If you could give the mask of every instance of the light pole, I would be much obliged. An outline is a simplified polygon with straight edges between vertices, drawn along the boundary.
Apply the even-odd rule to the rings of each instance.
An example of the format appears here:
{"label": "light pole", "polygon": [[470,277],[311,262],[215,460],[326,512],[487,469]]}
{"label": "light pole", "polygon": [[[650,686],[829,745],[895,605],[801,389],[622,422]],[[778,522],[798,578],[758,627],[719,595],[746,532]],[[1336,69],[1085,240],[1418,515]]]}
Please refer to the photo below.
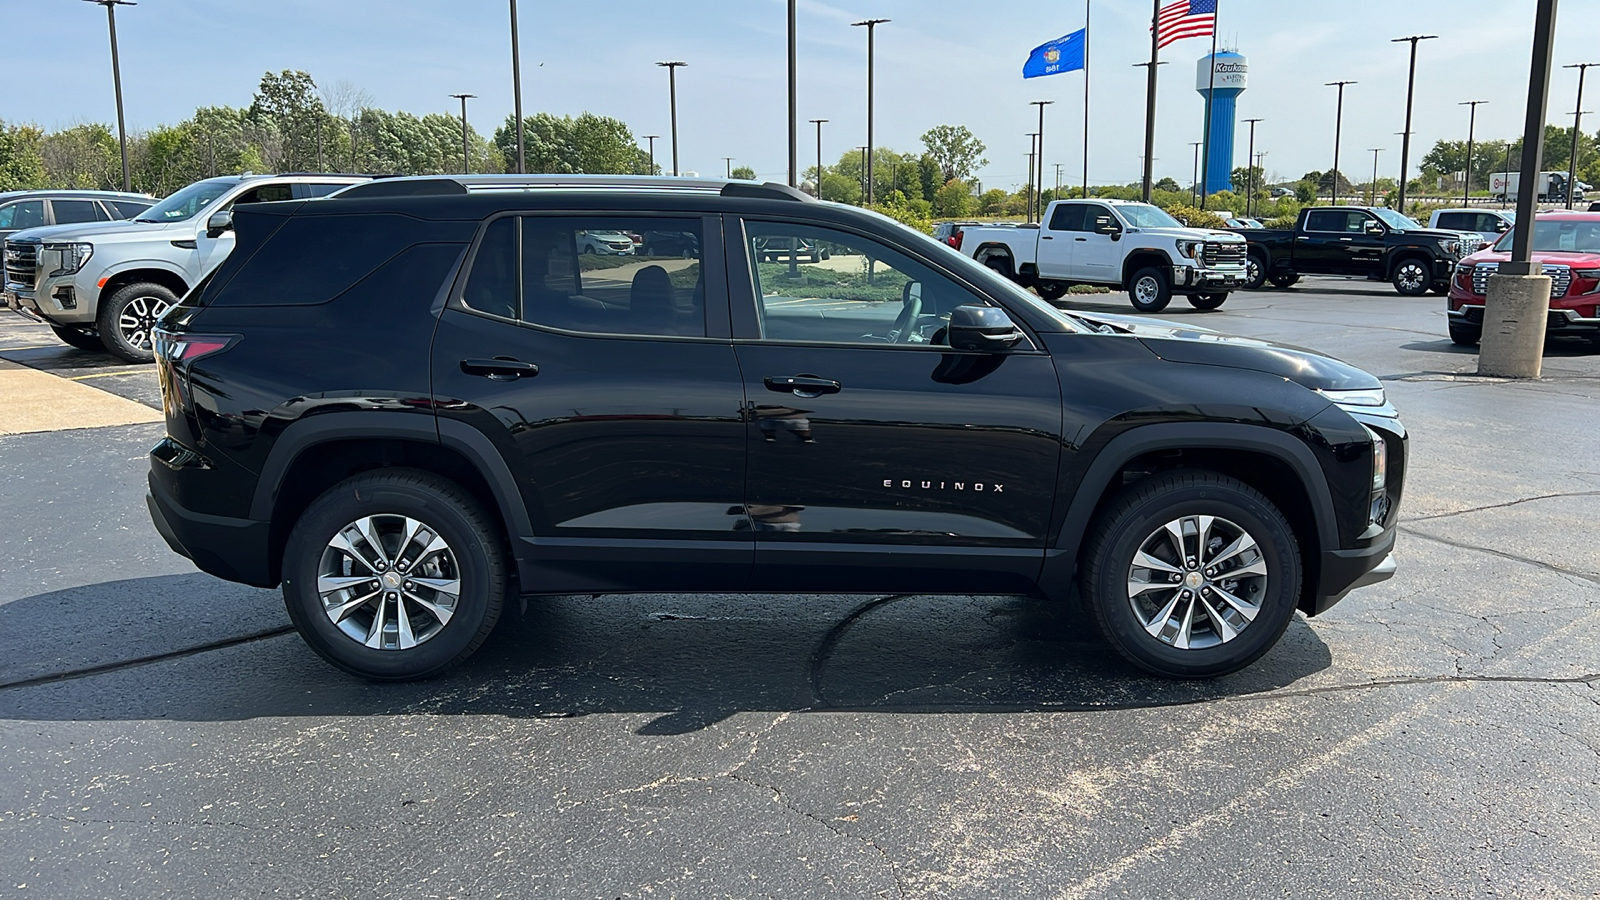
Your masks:
{"label": "light pole", "polygon": [[449,95],[459,99],[461,103],[462,138],[464,174],[470,174],[469,131],[467,113],[467,100],[477,97],[476,95],[463,93]]}
{"label": "light pole", "polygon": [[1264,158],[1267,154],[1267,150],[1254,154],[1255,167],[1262,172],[1263,178],[1263,187],[1265,187],[1267,174],[1264,167]]}
{"label": "light pole", "polygon": [[871,205],[873,201],[873,173],[872,148],[874,141],[874,73],[875,29],[877,25],[892,21],[883,17],[852,23],[852,27],[866,26],[868,36],[867,95],[867,141],[865,170],[866,174],[866,205]]}
{"label": "light pole", "polygon": [[1395,43],[1410,42],[1410,58],[1406,107],[1405,125],[1402,134],[1402,165],[1398,189],[1398,209],[1404,215],[1407,188],[1409,157],[1409,148],[1412,129],[1412,119],[1417,51],[1417,45],[1421,40],[1437,39],[1437,35],[1415,35],[1390,40]]}
{"label": "light pole", "polygon": [[797,0],[789,0],[787,7],[788,63],[788,152],[789,172],[788,181],[789,187],[798,187],[798,130],[797,83],[796,9]]}
{"label": "light pole", "polygon": [[121,5],[138,5],[132,0],[86,0],[105,7],[107,11],[118,127],[122,176],[122,190],[126,192],[130,191],[130,178],[123,101],[120,80],[120,70],[119,53],[115,23],[115,7]]}
{"label": "light pole", "polygon": [[1339,170],[1340,147],[1342,130],[1342,100],[1345,86],[1358,82],[1346,80],[1326,83],[1325,86],[1337,86],[1338,94],[1334,150],[1333,169],[1330,190],[1332,205],[1337,205],[1337,199],[1340,175]]}
{"label": "light pole", "polygon": [[1255,168],[1254,161],[1256,157],[1254,149],[1254,140],[1256,124],[1264,120],[1260,117],[1243,120],[1249,124],[1249,148],[1247,154],[1247,196],[1246,217],[1250,217],[1253,213],[1254,193],[1254,176]]}
{"label": "light pole", "polygon": [[1142,182],[1142,198],[1145,203],[1151,202],[1153,186],[1153,174],[1157,77],[1158,72],[1160,39],[1159,21],[1162,0],[1152,0],[1152,13],[1150,31],[1150,60],[1146,63],[1134,64],[1147,66],[1145,130]]}
{"label": "light pole", "polygon": [[1478,100],[1461,102],[1457,105],[1466,105],[1470,107],[1469,124],[1469,137],[1467,147],[1466,167],[1464,171],[1463,200],[1463,206],[1470,206],[1470,184],[1473,156],[1475,129],[1475,119],[1476,107],[1489,101]]}
{"label": "light pole", "polygon": [[679,151],[676,103],[675,72],[676,68],[686,66],[687,63],[680,61],[657,62],[657,66],[667,68],[669,73],[669,88],[673,169],[674,178],[679,176]]}
{"label": "light pole", "polygon": [[1198,207],[1199,201],[1199,162],[1200,152],[1203,142],[1191,142],[1191,145],[1194,149],[1194,163],[1192,179],[1192,204]]}
{"label": "light pole", "polygon": [[731,162],[734,157],[722,157],[725,161],[725,177],[731,181]]}
{"label": "light pole", "polygon": [[1378,175],[1378,160],[1383,148],[1368,148],[1374,156],[1372,181],[1369,186],[1369,206],[1376,206],[1376,183]]}
{"label": "light pole", "polygon": [[866,199],[869,195],[870,175],[870,148],[866,146],[861,146],[857,148],[861,155],[862,189],[863,205],[867,205],[870,201]]}
{"label": "light pole", "polygon": [[1600,64],[1594,63],[1582,63],[1563,66],[1563,68],[1575,68],[1579,70],[1577,97],[1574,109],[1574,122],[1566,192],[1566,209],[1573,209],[1574,189],[1576,181],[1576,165],[1581,128],[1583,87],[1587,68]]}
{"label": "light pole", "polygon": [[815,188],[815,196],[820,200],[823,176],[822,135],[822,125],[830,121],[826,119],[814,119],[809,121],[816,126],[816,143],[817,165]]}
{"label": "light pole", "polygon": [[1502,172],[1505,173],[1506,186],[1501,195],[1501,208],[1505,209],[1508,204],[1509,192],[1509,184],[1510,172],[1509,163],[1511,156],[1511,151],[1512,141],[1507,141],[1505,147],[1505,154]]}
{"label": "light pole", "polygon": [[1027,135],[1030,139],[1030,150],[1028,154],[1028,169],[1026,195],[1027,204],[1026,213],[1026,222],[1034,222],[1036,187],[1034,180],[1035,168],[1037,157],[1037,143],[1039,135],[1035,132]]}
{"label": "light pole", "polygon": [[1043,212],[1042,193],[1044,165],[1044,143],[1045,131],[1044,127],[1045,107],[1054,103],[1054,101],[1032,101],[1030,105],[1038,106],[1039,124],[1037,152],[1037,169],[1038,177],[1035,183],[1038,188],[1036,193],[1037,199],[1037,219],[1041,221]]}
{"label": "light pole", "polygon": [[656,175],[654,143],[661,135],[642,135],[649,143],[649,168],[648,175]]}
{"label": "light pole", "polygon": [[520,64],[519,35],[517,9],[517,0],[510,0],[510,14],[514,92],[514,113],[516,120],[517,174],[526,174],[524,126],[520,77]]}

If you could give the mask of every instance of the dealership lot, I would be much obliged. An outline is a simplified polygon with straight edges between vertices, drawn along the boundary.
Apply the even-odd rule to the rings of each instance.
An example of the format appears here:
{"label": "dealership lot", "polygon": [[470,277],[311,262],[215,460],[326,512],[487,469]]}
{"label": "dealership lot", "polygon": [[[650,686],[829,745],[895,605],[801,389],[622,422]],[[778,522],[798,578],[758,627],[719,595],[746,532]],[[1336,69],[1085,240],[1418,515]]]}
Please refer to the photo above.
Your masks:
{"label": "dealership lot", "polygon": [[[1600,560],[1591,525],[1600,502],[1600,355],[1587,343],[1552,343],[1539,384],[1473,378],[1476,357],[1447,341],[1442,297],[1401,298],[1385,285],[1309,278],[1294,290],[1234,295],[1220,312],[1199,314],[1178,300],[1163,317],[1327,351],[1380,376],[1413,435],[1397,575],[1310,621],[1296,619],[1280,646],[1248,671],[1212,682],[1172,683],[1135,675],[1098,644],[1074,607],[1010,597],[664,595],[536,600],[512,609],[483,653],[450,677],[418,685],[366,685],[327,667],[290,632],[279,594],[215,581],[170,552],[151,527],[143,503],[144,454],[161,433],[154,373],[59,345],[46,329],[0,313],[0,382],[10,392],[0,433],[0,765],[0,893],[48,896],[881,896],[1595,896],[1600,858]],[[1122,294],[1083,307],[1126,314]],[[11,399],[41,391],[24,422]]]}

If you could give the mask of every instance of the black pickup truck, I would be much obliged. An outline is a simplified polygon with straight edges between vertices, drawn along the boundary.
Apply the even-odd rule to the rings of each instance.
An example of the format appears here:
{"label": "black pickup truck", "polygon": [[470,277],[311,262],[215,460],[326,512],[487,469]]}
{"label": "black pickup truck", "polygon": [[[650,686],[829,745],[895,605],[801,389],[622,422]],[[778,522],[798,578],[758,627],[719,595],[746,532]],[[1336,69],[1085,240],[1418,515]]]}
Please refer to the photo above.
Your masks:
{"label": "black pickup truck", "polygon": [[1341,206],[1303,209],[1293,229],[1231,229],[1245,237],[1248,243],[1246,288],[1258,289],[1269,281],[1278,288],[1289,288],[1303,274],[1358,276],[1391,283],[1402,296],[1421,296],[1431,289],[1445,294],[1456,261],[1482,247],[1482,238],[1453,231],[1430,229],[1388,208]]}

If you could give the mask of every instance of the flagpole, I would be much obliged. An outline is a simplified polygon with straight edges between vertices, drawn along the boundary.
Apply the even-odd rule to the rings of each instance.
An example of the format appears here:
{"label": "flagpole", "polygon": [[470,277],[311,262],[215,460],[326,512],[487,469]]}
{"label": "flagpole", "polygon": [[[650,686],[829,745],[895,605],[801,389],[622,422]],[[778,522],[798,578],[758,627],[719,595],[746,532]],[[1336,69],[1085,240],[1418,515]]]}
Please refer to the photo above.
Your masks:
{"label": "flagpole", "polygon": [[1142,197],[1147,204],[1152,198],[1154,137],[1159,38],[1158,24],[1161,0],[1152,0],[1153,8],[1151,26],[1151,57],[1148,64],[1145,145]]}
{"label": "flagpole", "polygon": [[1206,210],[1209,191],[1209,166],[1211,159],[1211,147],[1213,116],[1215,70],[1217,47],[1217,21],[1220,17],[1220,0],[1217,0],[1213,13],[1211,54],[1208,60],[1209,70],[1209,78],[1205,109],[1205,157],[1202,169],[1201,209]]}
{"label": "flagpole", "polygon": [[1089,196],[1088,187],[1088,169],[1090,113],[1090,85],[1089,56],[1091,0],[1085,0],[1085,35],[1083,56],[1085,85],[1084,94],[1083,160],[1083,196],[1086,200]]}

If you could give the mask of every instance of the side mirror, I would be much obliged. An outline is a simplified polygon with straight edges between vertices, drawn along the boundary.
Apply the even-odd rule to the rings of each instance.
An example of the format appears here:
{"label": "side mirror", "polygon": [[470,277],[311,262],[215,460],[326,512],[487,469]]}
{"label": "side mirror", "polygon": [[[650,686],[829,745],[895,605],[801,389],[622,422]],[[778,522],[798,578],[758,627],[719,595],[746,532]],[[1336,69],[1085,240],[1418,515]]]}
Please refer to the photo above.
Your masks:
{"label": "side mirror", "polygon": [[1004,310],[994,307],[974,305],[961,305],[952,310],[948,330],[949,345],[954,349],[961,350],[989,352],[1003,352],[1009,350],[1022,340],[1023,334]]}
{"label": "side mirror", "polygon": [[233,220],[232,209],[215,213],[210,216],[207,223],[206,234],[208,238],[217,238],[224,232],[233,230]]}
{"label": "side mirror", "polygon": [[1502,233],[1507,231],[1511,228],[1510,223],[1503,219],[1497,219],[1495,226],[1495,231]]}
{"label": "side mirror", "polygon": [[1386,230],[1385,226],[1380,222],[1376,220],[1368,219],[1365,225],[1365,232],[1370,235],[1383,235]]}

